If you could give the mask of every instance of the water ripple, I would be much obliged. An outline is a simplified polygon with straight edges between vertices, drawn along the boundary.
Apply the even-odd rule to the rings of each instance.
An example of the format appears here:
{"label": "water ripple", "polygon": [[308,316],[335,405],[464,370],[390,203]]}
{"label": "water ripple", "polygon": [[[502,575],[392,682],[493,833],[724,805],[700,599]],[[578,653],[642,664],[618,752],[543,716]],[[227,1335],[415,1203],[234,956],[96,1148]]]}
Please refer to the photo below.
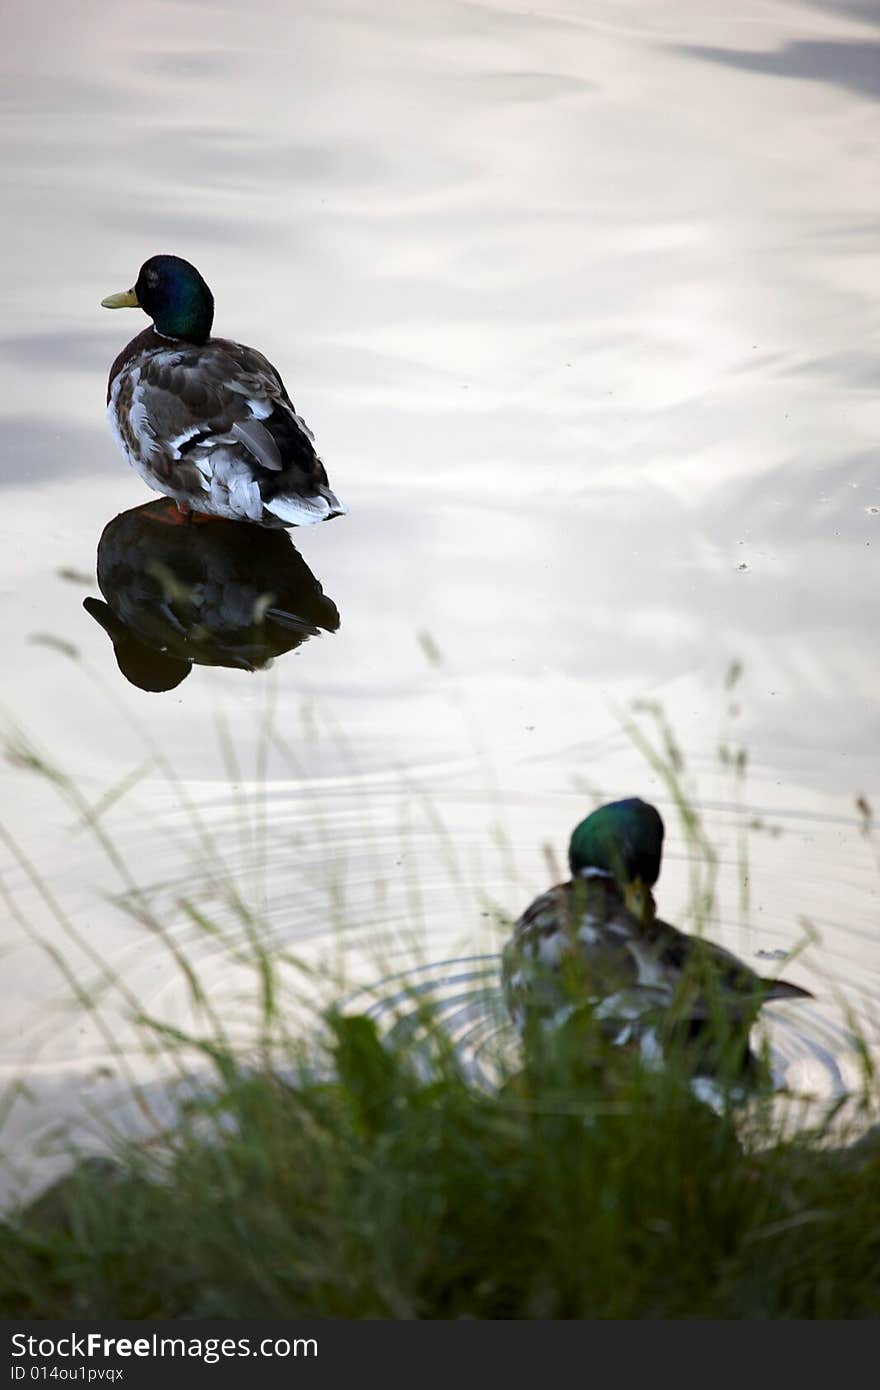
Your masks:
{"label": "water ripple", "polygon": [[[433,1024],[439,1024],[450,1040],[465,1074],[480,1088],[495,1090],[518,1049],[518,1037],[506,1013],[500,982],[500,954],[481,954],[444,959],[388,976],[346,997],[345,1007],[359,1008],[387,1030],[390,1038],[400,1042],[417,1040]],[[830,1101],[848,1094],[854,1082],[855,1043],[851,1034],[840,1024],[805,1005],[769,1007],[764,1020],[767,1029],[771,1069],[777,1089],[809,1090],[814,1100]]]}

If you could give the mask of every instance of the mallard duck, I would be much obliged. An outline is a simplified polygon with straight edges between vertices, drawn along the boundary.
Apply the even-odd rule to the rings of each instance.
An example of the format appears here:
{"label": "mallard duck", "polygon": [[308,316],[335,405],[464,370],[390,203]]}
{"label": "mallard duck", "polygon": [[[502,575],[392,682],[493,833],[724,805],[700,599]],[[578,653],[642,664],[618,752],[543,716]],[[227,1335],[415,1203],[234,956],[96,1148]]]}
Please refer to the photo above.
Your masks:
{"label": "mallard duck", "polygon": [[215,520],[206,525],[190,528],[169,499],[158,499],[116,516],[104,529],[97,550],[97,579],[106,603],[89,596],[83,606],[111,637],[120,670],[133,685],[155,692],[176,688],[195,664],[256,671],[323,631],[336,632],[340,622],[338,611],[285,532],[263,532],[251,523]]}
{"label": "mallard duck", "polygon": [[669,1038],[692,1040],[709,1034],[714,1021],[745,1038],[763,1003],[774,1000],[812,997],[807,989],[776,979],[762,978],[729,951],[701,937],[689,935],[657,917],[652,890],[660,873],[664,827],[658,810],[636,797],[602,805],[575,828],[568,847],[571,878],[537,897],[517,921],[502,956],[503,988],[513,1020],[522,1029],[530,1017],[549,1024],[563,1024],[573,1011],[588,1003],[601,1027],[615,1043],[636,1043],[648,1060],[658,1061]]}
{"label": "mallard duck", "polygon": [[279,373],[260,352],[231,340],[210,337],[215,305],[211,291],[196,267],[175,255],[157,255],[144,262],[133,289],[102,299],[104,308],[140,307],[154,322],[125,347],[111,366],[107,394],[109,423],[127,460],[150,487],[174,499],[183,513],[195,512],[274,527],[303,526],[326,520],[347,511],[328,486],[327,474],[315,450],[312,435],[290,401]]}

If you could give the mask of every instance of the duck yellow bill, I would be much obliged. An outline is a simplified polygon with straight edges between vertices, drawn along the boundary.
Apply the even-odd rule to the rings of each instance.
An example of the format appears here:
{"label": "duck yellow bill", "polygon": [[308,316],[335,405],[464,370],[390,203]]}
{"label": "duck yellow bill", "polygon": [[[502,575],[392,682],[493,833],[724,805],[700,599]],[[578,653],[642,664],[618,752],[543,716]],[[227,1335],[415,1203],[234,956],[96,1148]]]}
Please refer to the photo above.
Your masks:
{"label": "duck yellow bill", "polygon": [[112,309],[127,307],[140,307],[135,291],[133,289],[126,291],[113,294],[101,300],[102,307],[106,307]]}
{"label": "duck yellow bill", "polygon": [[639,877],[625,884],[624,893],[624,901],[627,908],[641,921],[645,921],[650,897],[650,893]]}

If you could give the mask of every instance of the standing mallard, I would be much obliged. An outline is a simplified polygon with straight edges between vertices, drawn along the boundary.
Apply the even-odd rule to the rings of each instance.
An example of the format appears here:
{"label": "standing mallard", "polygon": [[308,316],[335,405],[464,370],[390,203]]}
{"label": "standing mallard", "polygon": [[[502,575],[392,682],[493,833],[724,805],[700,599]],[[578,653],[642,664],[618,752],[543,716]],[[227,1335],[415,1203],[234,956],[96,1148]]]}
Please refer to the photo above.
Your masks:
{"label": "standing mallard", "polygon": [[277,370],[260,352],[233,341],[210,336],[214,310],[213,294],[196,268],[178,256],[157,255],[144,262],[133,289],[104,298],[104,308],[141,307],[154,324],[136,336],[118,356],[110,370],[107,393],[109,422],[127,460],[150,487],[174,499],[184,514],[192,511],[274,527],[310,525],[347,511],[329,488],[326,472],[314,448],[313,437],[293,407]]}
{"label": "standing mallard", "polygon": [[529,1018],[560,1024],[582,1005],[589,1004],[597,1021],[615,1043],[638,1042],[645,1056],[655,1059],[672,1036],[690,1041],[706,1037],[716,1021],[745,1039],[762,1005],[769,1000],[813,997],[799,986],[760,977],[733,954],[712,942],[686,934],[657,917],[652,889],[660,873],[664,827],[656,808],[635,797],[601,806],[576,827],[570,841],[569,862],[572,878],[540,895],[517,920],[502,957],[503,987],[514,1022],[521,1028]]}

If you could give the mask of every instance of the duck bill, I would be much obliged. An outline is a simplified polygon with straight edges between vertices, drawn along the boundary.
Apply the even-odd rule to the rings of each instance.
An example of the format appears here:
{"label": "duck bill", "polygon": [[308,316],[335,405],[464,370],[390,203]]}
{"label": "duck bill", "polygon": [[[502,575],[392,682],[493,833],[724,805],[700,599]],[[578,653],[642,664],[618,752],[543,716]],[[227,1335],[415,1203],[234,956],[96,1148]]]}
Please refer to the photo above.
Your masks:
{"label": "duck bill", "polygon": [[113,294],[101,300],[102,307],[113,309],[128,307],[131,308],[136,308],[140,307],[134,288],[130,290]]}
{"label": "duck bill", "polygon": [[625,884],[624,893],[624,902],[629,911],[643,924],[648,925],[653,918],[654,912],[654,900],[650,890],[644,883],[641,878],[637,878]]}

